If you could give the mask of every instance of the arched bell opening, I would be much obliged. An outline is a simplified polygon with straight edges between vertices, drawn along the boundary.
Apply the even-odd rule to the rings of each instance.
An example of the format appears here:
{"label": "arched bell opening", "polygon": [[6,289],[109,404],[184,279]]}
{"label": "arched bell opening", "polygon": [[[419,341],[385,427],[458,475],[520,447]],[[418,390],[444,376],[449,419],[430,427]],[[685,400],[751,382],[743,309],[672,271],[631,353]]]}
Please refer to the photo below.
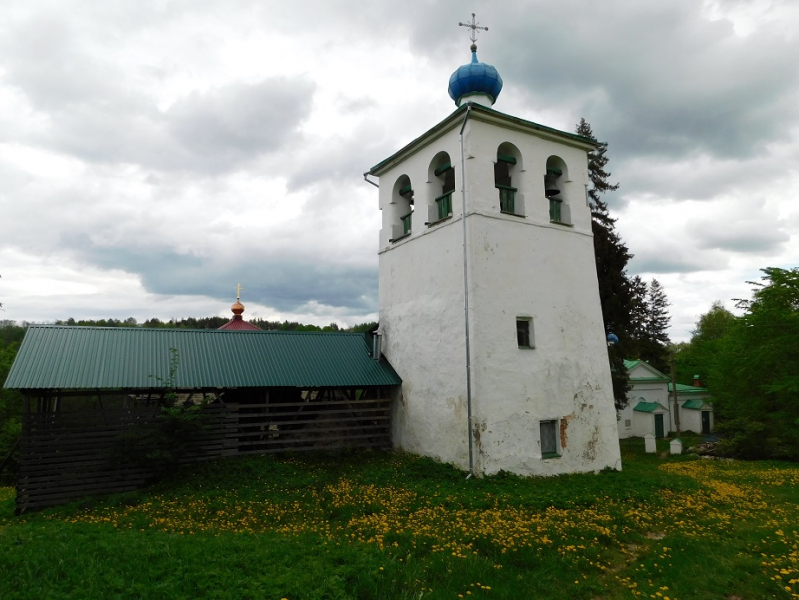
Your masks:
{"label": "arched bell opening", "polygon": [[435,155],[428,168],[428,181],[432,187],[431,201],[428,207],[428,223],[434,223],[452,216],[453,212],[453,194],[455,190],[455,171],[448,153],[443,151]]}
{"label": "arched bell opening", "polygon": [[516,146],[508,142],[504,142],[498,147],[494,169],[494,178],[495,186],[498,192],[500,212],[508,214],[523,215],[524,211],[523,193],[519,189],[520,174],[523,170],[521,153]]}
{"label": "arched bell opening", "polygon": [[549,203],[549,211],[550,221],[556,223],[571,224],[569,203],[566,191],[566,184],[569,180],[567,164],[559,157],[553,155],[548,158],[546,164],[546,171],[544,177],[544,193]]}
{"label": "arched bell opening", "polygon": [[414,193],[410,178],[406,175],[402,175],[396,181],[393,188],[390,206],[391,212],[391,223],[390,242],[394,242],[412,234],[412,226],[414,206]]}

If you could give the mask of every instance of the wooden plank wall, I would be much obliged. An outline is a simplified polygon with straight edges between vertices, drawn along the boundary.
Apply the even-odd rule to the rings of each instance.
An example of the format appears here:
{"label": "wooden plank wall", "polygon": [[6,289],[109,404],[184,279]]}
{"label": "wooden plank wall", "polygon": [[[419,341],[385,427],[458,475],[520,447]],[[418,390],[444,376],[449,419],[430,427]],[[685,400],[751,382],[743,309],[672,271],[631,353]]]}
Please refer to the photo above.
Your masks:
{"label": "wooden plank wall", "polygon": [[[57,505],[90,495],[129,491],[145,486],[157,475],[158,468],[147,461],[133,460],[131,455],[148,452],[142,445],[159,420],[159,409],[150,406],[124,409],[68,412],[34,412],[24,415],[17,494],[17,513]],[[202,429],[180,454],[180,462],[192,462],[225,456],[362,447],[390,447],[390,399],[361,399],[252,404],[211,404],[203,407]]]}

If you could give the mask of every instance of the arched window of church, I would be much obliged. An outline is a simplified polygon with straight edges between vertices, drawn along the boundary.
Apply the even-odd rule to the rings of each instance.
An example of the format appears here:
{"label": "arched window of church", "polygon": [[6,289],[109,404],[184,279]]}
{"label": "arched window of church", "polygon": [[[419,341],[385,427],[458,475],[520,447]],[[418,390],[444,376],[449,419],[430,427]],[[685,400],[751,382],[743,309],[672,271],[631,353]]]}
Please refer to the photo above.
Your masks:
{"label": "arched window of church", "polygon": [[392,215],[392,226],[390,242],[393,242],[410,235],[412,231],[412,221],[414,205],[414,192],[408,175],[403,175],[395,182],[392,196],[391,207]]}
{"label": "arched window of church", "polygon": [[521,155],[517,147],[510,143],[506,142],[498,147],[494,171],[495,186],[498,192],[500,211],[507,214],[524,215],[523,204],[523,195],[519,192],[517,181],[522,170],[521,161]]}
{"label": "arched window of church", "polygon": [[428,179],[433,188],[432,201],[428,208],[428,223],[434,223],[452,216],[453,212],[452,205],[455,188],[455,173],[449,154],[442,151],[437,154],[430,163]]}
{"label": "arched window of church", "polygon": [[544,183],[545,195],[549,202],[549,209],[550,221],[556,223],[571,224],[570,210],[566,185],[569,181],[567,165],[559,156],[551,156],[547,159],[546,166],[546,172],[544,176]]}

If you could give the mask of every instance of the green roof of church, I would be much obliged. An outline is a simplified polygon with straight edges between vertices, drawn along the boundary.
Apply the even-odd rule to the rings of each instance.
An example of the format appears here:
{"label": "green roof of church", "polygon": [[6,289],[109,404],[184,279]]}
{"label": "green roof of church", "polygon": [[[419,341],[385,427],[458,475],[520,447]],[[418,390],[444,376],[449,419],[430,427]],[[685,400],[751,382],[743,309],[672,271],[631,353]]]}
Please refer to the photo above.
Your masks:
{"label": "green roof of church", "polygon": [[660,409],[667,410],[657,402],[645,402],[641,401],[634,407],[634,411],[650,413]]}
{"label": "green roof of church", "polygon": [[669,381],[669,377],[659,371],[650,365],[646,361],[640,360],[634,360],[624,359],[624,363],[625,369],[629,372],[637,366],[641,364],[645,365],[649,369],[655,373],[648,377],[631,377],[629,381],[644,382]]}
{"label": "green roof of church", "polygon": [[[641,363],[655,373],[648,377],[631,377],[629,381],[640,382],[650,382],[663,381],[668,382],[668,391],[673,392],[672,385],[670,381],[670,377],[662,373],[650,365],[645,361],[639,359],[637,360],[624,359],[624,363],[625,369],[629,372]],[[677,383],[677,394],[708,393],[707,388],[690,385],[686,385]]]}
{"label": "green roof of church", "polygon": [[137,389],[166,387],[173,348],[178,360],[174,386],[181,389],[252,387],[358,387],[398,385],[402,381],[386,359],[372,360],[369,340],[361,333],[203,330],[83,327],[32,325],[27,332],[4,386],[15,389]]}

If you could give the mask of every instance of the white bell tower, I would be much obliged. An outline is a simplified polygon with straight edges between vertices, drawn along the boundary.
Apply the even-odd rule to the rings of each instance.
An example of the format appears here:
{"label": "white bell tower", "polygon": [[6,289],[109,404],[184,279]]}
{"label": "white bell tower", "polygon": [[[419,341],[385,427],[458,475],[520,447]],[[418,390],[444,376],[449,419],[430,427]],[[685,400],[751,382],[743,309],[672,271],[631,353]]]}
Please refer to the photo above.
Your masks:
{"label": "white bell tower", "polygon": [[451,463],[480,475],[506,470],[520,474],[552,474],[621,468],[616,419],[597,282],[589,208],[586,201],[587,153],[594,146],[590,140],[492,110],[503,82],[494,67],[478,61],[474,43],[471,62],[455,71],[450,80],[450,95],[459,107],[445,119],[368,172],[378,178],[382,227],[379,237],[379,319],[384,353],[404,382],[394,404],[392,431],[394,446]]}

